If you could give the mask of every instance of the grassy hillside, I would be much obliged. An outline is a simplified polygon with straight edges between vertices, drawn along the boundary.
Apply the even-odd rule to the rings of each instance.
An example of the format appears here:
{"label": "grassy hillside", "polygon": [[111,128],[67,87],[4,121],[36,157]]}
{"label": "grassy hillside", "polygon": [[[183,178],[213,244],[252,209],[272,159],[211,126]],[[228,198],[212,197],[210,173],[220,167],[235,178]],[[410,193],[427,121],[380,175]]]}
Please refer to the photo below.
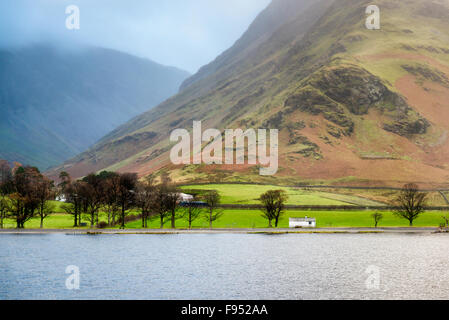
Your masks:
{"label": "grassy hillside", "polygon": [[[299,1],[302,6],[295,7],[296,15],[289,9],[292,1],[281,0],[273,2],[266,12],[276,10],[280,25],[269,23],[271,15],[260,14],[256,24],[266,26],[260,34],[251,28],[234,47],[185,83],[183,91],[159,106],[113,131],[90,150],[69,162],[65,168],[76,176],[103,169],[138,172],[141,176],[167,169],[177,182],[257,182],[270,184],[325,183],[339,185],[400,186],[406,182],[416,182],[424,186],[447,186],[449,179],[449,138],[449,13],[449,0],[433,1],[413,0],[405,1],[381,0],[376,3],[381,9],[381,30],[369,30],[365,28],[365,9],[372,2],[363,0]],[[203,127],[223,129],[228,128],[272,128],[280,130],[279,145],[280,168],[275,177],[260,177],[256,166],[172,166],[169,161],[169,133],[176,128],[192,128],[192,120],[203,120]],[[150,141],[143,141],[139,138],[144,132],[156,134]],[[248,34],[254,35],[258,39],[245,40]],[[246,44],[246,50],[242,51],[242,43]]]}

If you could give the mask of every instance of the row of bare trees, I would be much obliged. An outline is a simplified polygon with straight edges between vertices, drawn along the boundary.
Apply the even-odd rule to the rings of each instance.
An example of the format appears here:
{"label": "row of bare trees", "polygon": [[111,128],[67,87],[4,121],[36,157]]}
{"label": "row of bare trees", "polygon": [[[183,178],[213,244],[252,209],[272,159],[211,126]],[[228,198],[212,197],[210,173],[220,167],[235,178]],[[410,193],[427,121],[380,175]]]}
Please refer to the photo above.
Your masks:
{"label": "row of bare trees", "polygon": [[[143,228],[147,228],[150,220],[159,220],[161,229],[168,221],[172,229],[176,228],[176,220],[185,219],[191,229],[193,222],[200,217],[205,217],[211,229],[214,222],[222,216],[223,212],[219,207],[220,197],[216,191],[209,191],[201,196],[202,202],[193,201],[183,201],[180,190],[173,184],[167,174],[162,174],[160,182],[156,183],[153,175],[140,182],[137,175],[132,173],[118,173],[104,171],[98,174],[92,173],[79,180],[73,180],[67,172],[60,173],[60,182],[56,187],[53,181],[41,174],[37,168],[18,165],[12,169],[6,161],[0,161],[0,228],[4,227],[5,219],[10,218],[16,221],[17,228],[24,228],[25,223],[35,217],[40,217],[40,227],[43,228],[44,221],[54,210],[54,201],[58,196],[65,199],[60,209],[73,216],[74,227],[82,226],[82,221],[89,223],[91,227],[118,226],[125,228],[126,219],[130,212],[137,211],[141,218]],[[100,213],[107,215],[107,223],[100,220]]]}
{"label": "row of bare trees", "polygon": [[152,220],[158,220],[161,229],[168,221],[172,229],[176,229],[176,221],[180,219],[186,219],[191,229],[193,222],[201,216],[207,218],[211,229],[213,222],[222,216],[223,212],[219,209],[220,197],[216,191],[209,191],[201,197],[202,202],[192,201],[183,201],[180,190],[173,184],[167,175],[163,174],[159,183],[155,183],[155,177],[150,175],[142,181],[137,180],[137,174],[108,172],[104,171],[97,175],[91,174],[81,180],[73,181],[67,173],[63,172],[60,176],[61,182],[60,186],[61,192],[66,198],[66,203],[62,208],[68,213],[74,216],[74,227],[80,226],[81,215],[86,216],[92,227],[99,224],[99,212],[104,211],[107,215],[108,225],[120,224],[120,228],[125,228],[126,216],[133,210],[137,210],[141,218],[142,228],[148,228],[148,222]]}
{"label": "row of bare trees", "polygon": [[121,174],[117,173],[104,171],[99,174],[92,173],[80,180],[73,181],[68,173],[64,172],[60,174],[61,183],[59,185],[60,192],[65,198],[65,203],[62,207],[66,213],[73,215],[74,219],[74,227],[80,226],[82,215],[89,222],[91,227],[100,224],[99,216],[102,209],[107,212],[108,225],[116,224],[118,220],[123,228],[125,223],[125,218],[129,211],[134,206],[138,181],[136,174],[126,173]]}

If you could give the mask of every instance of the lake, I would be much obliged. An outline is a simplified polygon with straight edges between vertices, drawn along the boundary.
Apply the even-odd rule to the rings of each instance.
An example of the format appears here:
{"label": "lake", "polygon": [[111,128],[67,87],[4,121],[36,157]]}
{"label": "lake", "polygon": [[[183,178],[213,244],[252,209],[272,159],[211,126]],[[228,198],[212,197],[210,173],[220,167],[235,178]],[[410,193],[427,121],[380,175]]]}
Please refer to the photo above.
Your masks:
{"label": "lake", "polygon": [[[58,234],[36,235],[24,234],[10,235],[2,234],[0,238],[0,299],[257,299],[449,299],[449,236],[442,234],[292,234],[280,235],[208,234],[152,235],[70,235]],[[79,290],[69,290],[66,286],[66,279],[72,275],[66,273],[67,266],[76,266],[79,270]]]}

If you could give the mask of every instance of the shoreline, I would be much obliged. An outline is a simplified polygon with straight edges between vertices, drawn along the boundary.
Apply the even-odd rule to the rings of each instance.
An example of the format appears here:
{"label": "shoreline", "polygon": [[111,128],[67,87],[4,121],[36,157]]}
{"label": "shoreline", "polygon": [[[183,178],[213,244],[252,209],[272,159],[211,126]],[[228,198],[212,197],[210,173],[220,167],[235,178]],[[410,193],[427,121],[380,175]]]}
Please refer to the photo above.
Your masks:
{"label": "shoreline", "polygon": [[301,229],[281,228],[277,229],[271,228],[252,229],[248,228],[236,229],[194,229],[190,230],[186,229],[127,229],[123,230],[117,229],[22,229],[0,229],[0,234],[42,234],[93,235],[127,235],[138,234],[142,235],[187,234],[270,234],[274,235],[279,234],[374,234],[392,234],[396,233],[403,234],[411,233],[416,234],[432,234],[449,233],[449,231],[443,231],[438,228],[432,227],[395,227],[373,228],[319,228]]}

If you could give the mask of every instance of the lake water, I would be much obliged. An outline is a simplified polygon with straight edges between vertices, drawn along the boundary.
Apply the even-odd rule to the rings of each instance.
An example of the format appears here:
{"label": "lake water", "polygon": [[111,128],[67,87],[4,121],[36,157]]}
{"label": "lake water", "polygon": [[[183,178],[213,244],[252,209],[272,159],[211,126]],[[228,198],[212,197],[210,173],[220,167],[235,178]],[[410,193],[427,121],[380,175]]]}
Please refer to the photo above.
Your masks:
{"label": "lake water", "polygon": [[[245,235],[241,234],[199,235],[101,235],[97,236],[52,234],[46,235],[0,235],[0,299],[286,299],[290,300],[303,299],[449,299],[449,236],[434,234],[335,234]],[[80,273],[80,290],[67,290],[65,268],[70,265],[78,266]]]}

